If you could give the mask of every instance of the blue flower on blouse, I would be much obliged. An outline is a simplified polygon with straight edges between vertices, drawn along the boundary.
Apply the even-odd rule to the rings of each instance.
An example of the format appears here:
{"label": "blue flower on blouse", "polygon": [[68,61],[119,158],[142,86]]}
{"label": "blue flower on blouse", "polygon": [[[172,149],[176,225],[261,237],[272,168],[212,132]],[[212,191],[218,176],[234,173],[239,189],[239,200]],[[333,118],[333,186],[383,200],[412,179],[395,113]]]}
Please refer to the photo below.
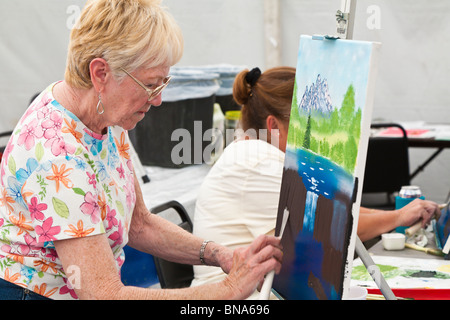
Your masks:
{"label": "blue flower on blouse", "polygon": [[46,161],[42,163],[41,162],[39,166],[36,170],[37,172],[41,171],[45,171],[45,172],[49,171],[52,167],[52,162],[49,160]]}
{"label": "blue flower on blouse", "polygon": [[87,145],[91,145],[90,149],[91,153],[95,156],[96,155],[102,151],[103,141],[104,140],[99,140],[91,136],[87,133],[85,131],[84,136],[84,138]]}
{"label": "blue flower on blouse", "polygon": [[20,274],[28,279],[27,284],[30,282],[35,273],[37,273],[38,272],[34,269],[24,265],[21,265],[21,267]]}
{"label": "blue flower on blouse", "polygon": [[110,132],[108,140],[108,147],[107,145],[108,151],[108,166],[111,168],[115,168],[117,163],[119,162],[119,157],[116,145],[115,144],[113,137],[113,136]]}
{"label": "blue flower on blouse", "polygon": [[105,165],[101,161],[97,161],[96,160],[95,165],[97,168],[97,175],[99,179],[99,181],[102,181],[109,177],[108,173],[107,173]]}
{"label": "blue flower on blouse", "polygon": [[18,203],[25,208],[27,208],[27,206],[22,196],[21,190],[22,186],[16,178],[12,176],[9,176],[7,180],[8,186],[7,190],[8,190],[9,195],[10,194],[14,201]]}
{"label": "blue flower on blouse", "polygon": [[87,167],[87,163],[83,160],[78,157],[74,157],[73,159],[74,159],[77,164],[76,164],[75,168],[78,169],[85,170]]}
{"label": "blue flower on blouse", "polygon": [[27,161],[26,165],[27,169],[21,168],[16,172],[16,177],[18,182],[22,185],[23,185],[30,175],[38,168],[39,164],[35,158],[29,158]]}

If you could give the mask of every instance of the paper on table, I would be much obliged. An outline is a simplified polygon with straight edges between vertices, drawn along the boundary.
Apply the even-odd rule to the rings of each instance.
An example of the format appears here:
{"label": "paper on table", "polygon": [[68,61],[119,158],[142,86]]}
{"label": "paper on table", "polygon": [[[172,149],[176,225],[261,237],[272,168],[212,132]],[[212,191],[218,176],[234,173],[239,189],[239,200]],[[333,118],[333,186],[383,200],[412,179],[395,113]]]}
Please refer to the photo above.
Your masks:
{"label": "paper on table", "polygon": [[[411,138],[430,138],[435,136],[435,131],[431,129],[422,128],[418,128],[416,129],[405,129],[408,137]],[[403,135],[402,130],[396,127],[390,127],[380,131],[375,135],[378,137],[402,137]]]}
{"label": "paper on table", "polygon": [[[450,288],[450,263],[448,260],[432,259],[424,259],[406,258],[390,256],[372,256],[375,263],[379,268],[384,277],[391,288],[421,288],[425,287],[434,288]],[[357,285],[371,287],[377,287],[367,272],[359,257],[353,263],[352,278],[351,285]]]}
{"label": "paper on table", "polygon": [[437,132],[435,136],[435,139],[438,140],[450,140],[450,128],[446,128],[448,129],[442,129]]}

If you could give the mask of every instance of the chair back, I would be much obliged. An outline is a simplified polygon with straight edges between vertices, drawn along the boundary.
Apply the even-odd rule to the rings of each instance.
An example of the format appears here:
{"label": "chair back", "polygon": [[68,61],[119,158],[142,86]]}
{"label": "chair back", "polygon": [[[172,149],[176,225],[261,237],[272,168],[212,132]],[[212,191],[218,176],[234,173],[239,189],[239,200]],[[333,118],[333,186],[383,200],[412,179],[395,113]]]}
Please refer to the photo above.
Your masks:
{"label": "chair back", "polygon": [[[161,258],[153,257],[161,288],[178,288],[189,287],[194,276],[193,266],[171,262]],[[174,209],[178,215],[181,221],[178,225],[187,231],[192,233],[193,228],[193,224],[188,214],[183,206],[176,201],[170,201],[168,202],[150,209],[153,214],[159,214],[170,209]]]}
{"label": "chair back", "polygon": [[401,187],[410,184],[409,160],[408,143],[406,131],[401,125],[394,123],[385,123],[383,124],[372,124],[370,128],[383,128],[394,127],[399,128],[402,134],[400,137],[370,137],[369,140],[366,164],[364,177],[363,190],[363,195],[369,193],[387,193],[387,204],[392,206],[392,194],[399,191]]}

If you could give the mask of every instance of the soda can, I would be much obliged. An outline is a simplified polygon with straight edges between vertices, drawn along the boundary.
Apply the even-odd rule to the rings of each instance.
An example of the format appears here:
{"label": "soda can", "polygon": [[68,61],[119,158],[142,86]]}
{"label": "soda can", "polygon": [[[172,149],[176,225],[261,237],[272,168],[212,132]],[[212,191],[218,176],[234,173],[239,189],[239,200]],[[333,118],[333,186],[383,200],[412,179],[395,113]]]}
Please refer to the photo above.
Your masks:
{"label": "soda can", "polygon": [[403,186],[400,191],[399,193],[399,197],[407,199],[416,198],[420,198],[422,195],[421,189],[417,186]]}

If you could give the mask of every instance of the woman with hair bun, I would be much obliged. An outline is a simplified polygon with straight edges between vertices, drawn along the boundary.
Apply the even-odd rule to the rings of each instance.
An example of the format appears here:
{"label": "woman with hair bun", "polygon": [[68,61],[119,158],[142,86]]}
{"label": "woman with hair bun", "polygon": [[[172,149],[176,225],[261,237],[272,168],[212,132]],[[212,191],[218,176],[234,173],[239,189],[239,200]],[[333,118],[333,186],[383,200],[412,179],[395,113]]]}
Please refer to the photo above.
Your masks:
{"label": "woman with hair bun", "polygon": [[[276,67],[261,73],[259,68],[244,70],[236,76],[233,88],[233,96],[236,102],[242,106],[240,123],[243,133],[241,137],[228,145],[205,179],[199,191],[194,217],[194,234],[200,237],[205,237],[220,243],[232,249],[251,243],[258,236],[264,234],[274,235],[274,222],[276,218],[287,137],[295,76],[295,68],[287,67]],[[194,286],[221,281],[226,275],[219,270],[205,266],[194,266],[195,278],[190,286]],[[250,298],[258,297],[256,291]]]}

